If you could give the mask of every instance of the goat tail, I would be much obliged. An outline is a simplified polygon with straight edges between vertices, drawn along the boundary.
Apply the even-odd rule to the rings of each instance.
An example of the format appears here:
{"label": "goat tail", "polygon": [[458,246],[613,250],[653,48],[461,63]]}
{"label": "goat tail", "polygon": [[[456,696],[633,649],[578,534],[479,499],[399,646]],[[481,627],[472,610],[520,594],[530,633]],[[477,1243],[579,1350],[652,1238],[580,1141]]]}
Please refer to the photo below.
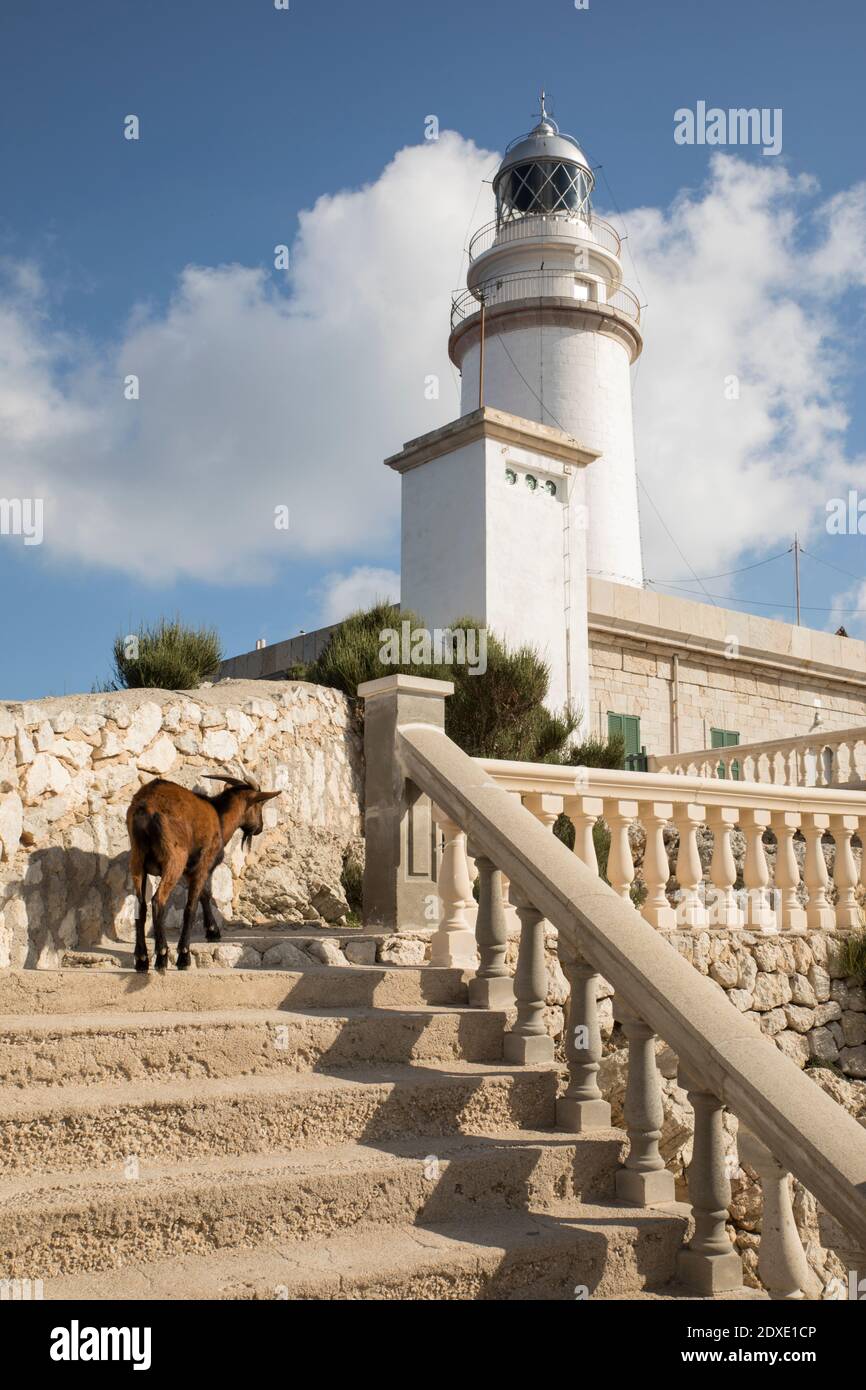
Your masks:
{"label": "goat tail", "polygon": [[151,811],[143,806],[138,806],[133,813],[132,822],[134,836],[143,850],[157,858],[163,843],[163,819],[159,811]]}

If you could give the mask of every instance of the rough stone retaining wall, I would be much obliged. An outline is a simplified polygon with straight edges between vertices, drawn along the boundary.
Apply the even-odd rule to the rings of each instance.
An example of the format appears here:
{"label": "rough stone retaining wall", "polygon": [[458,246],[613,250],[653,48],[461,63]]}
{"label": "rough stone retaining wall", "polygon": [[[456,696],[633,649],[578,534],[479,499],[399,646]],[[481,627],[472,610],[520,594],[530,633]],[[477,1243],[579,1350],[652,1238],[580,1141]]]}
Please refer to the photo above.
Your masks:
{"label": "rough stone retaining wall", "polygon": [[811,931],[802,935],[768,934],[739,931],[671,932],[671,942],[699,971],[717,983],[730,1001],[747,1017],[753,1019],[800,1068],[810,1064],[835,1065],[850,1077],[866,1079],[866,991],[859,980],[845,975],[841,960],[844,938],[829,932]]}
{"label": "rough stone retaining wall", "polygon": [[[362,745],[345,696],[331,689],[297,682],[227,681],[190,692],[147,690],[53,698],[22,704],[0,704],[0,967],[58,966],[65,950],[109,940],[129,941],[133,934],[135,901],[130,893],[125,813],[134,791],[157,775],[214,794],[217,785],[199,780],[204,772],[250,770],[263,787],[283,792],[264,809],[265,828],[245,857],[237,834],[213,879],[214,898],[222,916],[250,922],[339,920],[347,909],[340,888],[343,853],[359,843],[362,830]],[[184,897],[181,887],[171,903],[176,918]]]}

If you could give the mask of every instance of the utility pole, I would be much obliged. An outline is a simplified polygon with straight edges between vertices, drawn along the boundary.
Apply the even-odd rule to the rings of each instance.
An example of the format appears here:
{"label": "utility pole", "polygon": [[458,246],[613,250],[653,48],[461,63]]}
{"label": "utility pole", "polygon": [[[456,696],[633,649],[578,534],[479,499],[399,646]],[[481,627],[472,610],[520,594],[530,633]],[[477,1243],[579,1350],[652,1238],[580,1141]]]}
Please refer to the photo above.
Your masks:
{"label": "utility pole", "polygon": [[796,620],[796,624],[800,626],[801,620],[800,579],[800,547],[797,533],[795,533],[793,545],[795,576]]}

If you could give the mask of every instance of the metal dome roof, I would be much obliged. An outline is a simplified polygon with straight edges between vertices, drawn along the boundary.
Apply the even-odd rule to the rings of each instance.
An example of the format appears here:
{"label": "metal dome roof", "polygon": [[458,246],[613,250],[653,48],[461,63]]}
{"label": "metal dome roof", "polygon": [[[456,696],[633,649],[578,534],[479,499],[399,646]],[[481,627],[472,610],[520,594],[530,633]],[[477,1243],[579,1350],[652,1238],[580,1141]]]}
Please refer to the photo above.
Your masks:
{"label": "metal dome roof", "polygon": [[495,177],[494,184],[498,182],[503,173],[515,165],[537,160],[560,161],[580,166],[591,171],[588,160],[573,137],[561,133],[555,121],[546,114],[539,123],[526,135],[520,137],[509,145]]}

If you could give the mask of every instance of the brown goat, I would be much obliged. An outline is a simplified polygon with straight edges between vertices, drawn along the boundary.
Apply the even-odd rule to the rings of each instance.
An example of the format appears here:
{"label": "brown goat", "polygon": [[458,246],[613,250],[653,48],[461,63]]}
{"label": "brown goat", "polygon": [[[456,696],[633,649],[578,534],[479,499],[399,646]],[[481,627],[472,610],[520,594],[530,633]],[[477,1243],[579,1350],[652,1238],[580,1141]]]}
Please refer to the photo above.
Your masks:
{"label": "brown goat", "polygon": [[197,906],[201,899],[207,940],[221,939],[214,915],[209,883],[211,872],[223,859],[225,847],[237,829],[242,830],[244,849],[263,828],[262,805],[280,793],[262,791],[249,779],[244,780],[221,774],[207,777],[229,785],[213,799],[159,778],[137,791],[126,813],[131,846],[130,871],[139,906],[134,953],[135,971],[147,972],[149,961],[145,937],[147,875],[161,877],[152,902],[156,969],[164,970],[168,963],[168,947],[163,926],[169,896],[182,876],[189,888],[177,952],[177,969],[184,970],[190,966],[189,938]]}

